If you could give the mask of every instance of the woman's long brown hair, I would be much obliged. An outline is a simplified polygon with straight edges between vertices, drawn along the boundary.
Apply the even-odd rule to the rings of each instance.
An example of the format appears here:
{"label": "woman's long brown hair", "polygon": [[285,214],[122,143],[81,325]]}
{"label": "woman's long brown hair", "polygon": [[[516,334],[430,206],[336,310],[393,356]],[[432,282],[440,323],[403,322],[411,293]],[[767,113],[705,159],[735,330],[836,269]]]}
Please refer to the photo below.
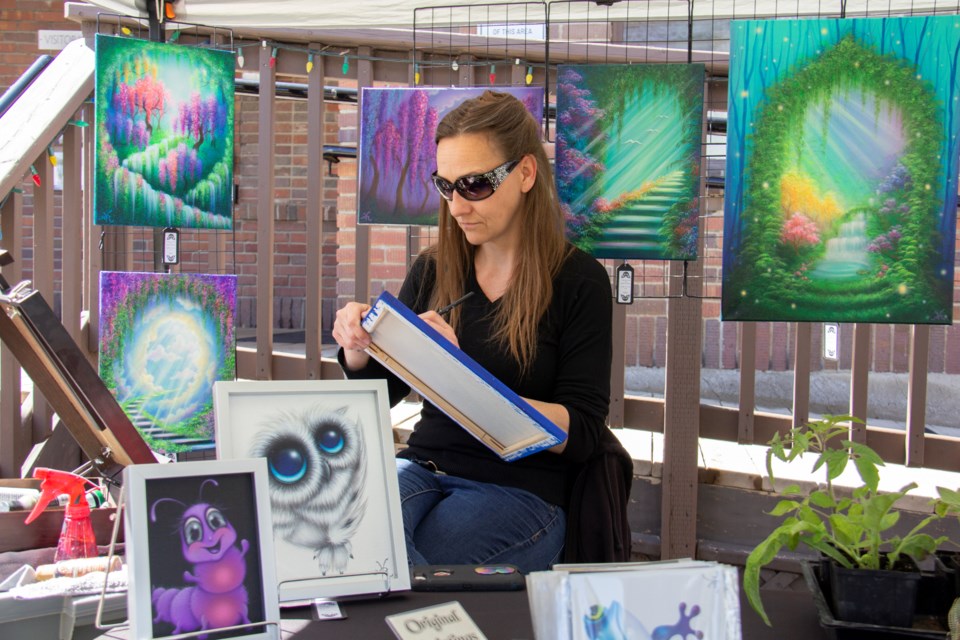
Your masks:
{"label": "woman's long brown hair", "polygon": [[[539,323],[546,312],[553,295],[552,282],[571,247],[565,240],[564,221],[550,167],[540,136],[540,127],[520,100],[511,95],[487,90],[479,97],[465,101],[442,119],[437,128],[436,141],[465,134],[485,133],[493,146],[501,152],[505,160],[519,159],[526,154],[536,158],[537,174],[533,188],[523,196],[519,212],[522,238],[518,260],[510,282],[503,296],[493,324],[493,339],[506,348],[526,373],[535,358]],[[451,215],[446,200],[441,199],[438,243],[426,250],[437,260],[436,283],[432,303],[437,306],[445,305],[462,295],[467,274],[472,267],[475,250]],[[450,318],[451,325],[457,329],[459,314],[455,309]]]}

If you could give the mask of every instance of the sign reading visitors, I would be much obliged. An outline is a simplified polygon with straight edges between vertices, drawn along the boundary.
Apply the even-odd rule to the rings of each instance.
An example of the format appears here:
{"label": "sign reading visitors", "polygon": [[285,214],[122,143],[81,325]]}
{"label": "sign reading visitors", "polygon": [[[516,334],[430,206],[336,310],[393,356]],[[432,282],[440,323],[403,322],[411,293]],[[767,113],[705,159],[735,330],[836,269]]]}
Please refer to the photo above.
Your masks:
{"label": "sign reading visitors", "polygon": [[63,49],[72,41],[83,37],[82,31],[46,30],[38,30],[38,50],[54,50],[58,51]]}

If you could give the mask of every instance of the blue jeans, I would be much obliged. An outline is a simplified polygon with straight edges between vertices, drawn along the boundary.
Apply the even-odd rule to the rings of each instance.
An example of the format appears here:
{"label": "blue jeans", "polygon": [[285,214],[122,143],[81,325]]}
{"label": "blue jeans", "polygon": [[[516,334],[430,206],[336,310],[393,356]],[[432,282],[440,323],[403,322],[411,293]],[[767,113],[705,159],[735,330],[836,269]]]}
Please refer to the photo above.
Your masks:
{"label": "blue jeans", "polygon": [[528,491],[435,473],[409,460],[397,459],[402,515],[409,564],[478,564],[507,563],[517,565],[523,573],[547,569],[560,559],[565,537],[565,515],[562,508],[548,503]]}

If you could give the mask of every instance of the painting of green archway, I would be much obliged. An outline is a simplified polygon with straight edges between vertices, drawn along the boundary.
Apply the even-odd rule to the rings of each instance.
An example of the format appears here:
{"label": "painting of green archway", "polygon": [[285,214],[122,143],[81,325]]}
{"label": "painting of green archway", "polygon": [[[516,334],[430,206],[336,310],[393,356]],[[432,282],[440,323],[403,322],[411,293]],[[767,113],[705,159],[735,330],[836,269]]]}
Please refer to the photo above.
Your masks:
{"label": "painting of green archway", "polygon": [[235,322],[237,275],[114,272],[102,271],[100,280],[99,375],[151,449],[165,453],[211,450],[215,447],[212,397],[214,382],[236,378]]}
{"label": "painting of green archway", "polygon": [[722,317],[726,320],[864,322],[924,324],[951,324],[952,314],[960,109],[960,16],[902,18],[750,21],[732,22],[724,218]]}
{"label": "painting of green archway", "polygon": [[96,38],[94,224],[231,229],[232,225],[234,132],[234,57],[231,52],[98,34]]}
{"label": "painting of green archway", "polygon": [[597,258],[691,260],[697,259],[702,117],[705,68],[703,64],[615,64],[611,65],[562,65],[558,66],[556,138],[556,180],[568,236],[575,245]]}

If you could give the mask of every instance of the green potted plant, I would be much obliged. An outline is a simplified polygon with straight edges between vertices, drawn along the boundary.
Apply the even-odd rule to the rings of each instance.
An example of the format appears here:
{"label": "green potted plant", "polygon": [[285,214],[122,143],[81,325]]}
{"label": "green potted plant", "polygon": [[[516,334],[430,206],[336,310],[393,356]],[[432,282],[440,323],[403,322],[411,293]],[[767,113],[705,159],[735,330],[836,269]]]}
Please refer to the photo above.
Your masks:
{"label": "green potted plant", "polygon": [[[829,564],[831,576],[837,570],[851,570],[874,581],[879,573],[904,574],[903,568],[912,569],[914,585],[920,579],[914,562],[921,560],[947,541],[946,536],[935,537],[924,531],[931,523],[960,513],[960,492],[938,487],[939,498],[932,500],[933,511],[902,536],[891,531],[900,519],[900,512],[894,508],[896,502],[918,486],[911,482],[895,492],[880,492],[878,488],[883,461],[871,447],[842,438],[848,433],[850,423],[858,420],[849,416],[827,416],[794,428],[782,436],[778,434],[770,441],[766,456],[767,471],[773,486],[773,458],[792,464],[808,453],[816,457],[811,471],[823,470],[826,483],[806,491],[794,483],[778,492],[783,497],[769,514],[784,519],[768,536],[755,547],[746,560],[743,580],[744,590],[751,605],[769,626],[770,622],[761,602],[759,581],[761,568],[771,562],[784,547],[793,550],[802,544],[820,553]],[[856,469],[862,483],[849,492],[838,491],[833,483],[851,462]],[[841,598],[841,607],[847,596],[836,593],[842,586],[833,582],[830,587],[836,607],[837,597]],[[834,611],[837,618],[843,619],[845,611]],[[868,621],[878,623],[875,610]],[[890,587],[880,588],[889,593]]]}

